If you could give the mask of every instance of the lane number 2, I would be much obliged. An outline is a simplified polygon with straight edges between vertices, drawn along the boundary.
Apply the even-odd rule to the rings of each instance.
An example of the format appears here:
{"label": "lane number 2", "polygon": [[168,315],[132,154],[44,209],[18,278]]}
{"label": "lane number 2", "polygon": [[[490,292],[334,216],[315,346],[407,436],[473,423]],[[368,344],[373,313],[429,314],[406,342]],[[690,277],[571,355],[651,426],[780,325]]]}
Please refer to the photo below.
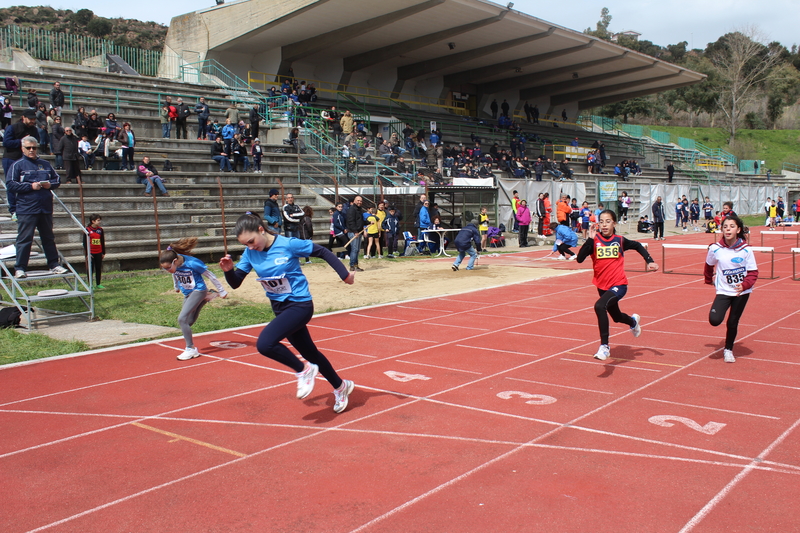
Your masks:
{"label": "lane number 2", "polygon": [[714,435],[727,425],[725,423],[713,422],[709,422],[703,426],[691,419],[679,416],[665,415],[657,415],[649,418],[648,421],[653,424],[663,427],[673,427],[675,422],[683,424],[691,429],[707,435]]}
{"label": "lane number 2", "polygon": [[514,397],[518,397],[528,400],[524,403],[532,405],[547,405],[557,402],[556,398],[549,396],[538,394],[533,394],[525,392],[515,391],[504,391],[497,394],[499,398],[508,400]]}

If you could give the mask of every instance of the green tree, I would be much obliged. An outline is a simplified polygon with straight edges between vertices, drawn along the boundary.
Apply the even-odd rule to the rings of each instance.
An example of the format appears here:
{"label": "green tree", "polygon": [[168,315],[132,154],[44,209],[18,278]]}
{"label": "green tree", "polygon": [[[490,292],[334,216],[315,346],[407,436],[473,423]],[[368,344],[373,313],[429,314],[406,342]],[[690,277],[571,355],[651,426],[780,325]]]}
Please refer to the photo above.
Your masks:
{"label": "green tree", "polygon": [[107,35],[113,30],[113,26],[110,20],[100,17],[96,17],[89,22],[87,26],[87,31],[92,35],[99,38],[105,37]]}
{"label": "green tree", "polygon": [[773,129],[777,129],[777,122],[782,115],[786,107],[795,103],[800,95],[800,73],[794,66],[787,62],[780,65],[772,70],[767,80],[767,118],[772,125]]}
{"label": "green tree", "polygon": [[608,8],[604,7],[601,11],[601,19],[597,22],[595,31],[588,27],[583,33],[590,35],[606,40],[611,40],[611,35],[608,28],[612,19]]}
{"label": "green tree", "polygon": [[85,9],[80,9],[75,13],[69,16],[70,21],[74,23],[76,26],[83,27],[87,26],[94,16],[93,10]]}
{"label": "green tree", "polygon": [[654,109],[653,102],[649,97],[639,97],[602,106],[600,113],[603,116],[615,118],[616,117],[622,117],[624,123],[627,123],[629,117],[647,117],[652,115]]}

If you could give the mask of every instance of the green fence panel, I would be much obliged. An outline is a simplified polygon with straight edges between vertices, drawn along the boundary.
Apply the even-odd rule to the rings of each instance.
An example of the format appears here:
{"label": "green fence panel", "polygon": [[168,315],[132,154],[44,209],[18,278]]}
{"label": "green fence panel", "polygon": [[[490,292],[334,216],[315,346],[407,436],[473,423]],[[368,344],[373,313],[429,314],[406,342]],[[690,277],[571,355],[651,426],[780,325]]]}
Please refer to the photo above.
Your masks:
{"label": "green fence panel", "polygon": [[739,173],[751,173],[755,174],[754,166],[755,160],[739,160]]}
{"label": "green fence panel", "polygon": [[678,145],[685,149],[693,150],[697,149],[696,143],[694,139],[689,138],[679,137],[678,140]]}
{"label": "green fence panel", "polygon": [[670,133],[666,132],[654,130],[650,130],[650,137],[656,141],[662,144],[670,144]]}

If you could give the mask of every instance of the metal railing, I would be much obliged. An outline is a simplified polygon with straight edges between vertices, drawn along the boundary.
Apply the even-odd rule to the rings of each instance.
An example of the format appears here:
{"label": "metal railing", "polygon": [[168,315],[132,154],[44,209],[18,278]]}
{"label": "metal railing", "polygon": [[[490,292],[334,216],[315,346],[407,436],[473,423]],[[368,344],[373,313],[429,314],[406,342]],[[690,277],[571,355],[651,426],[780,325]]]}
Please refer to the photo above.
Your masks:
{"label": "metal railing", "polygon": [[20,48],[36,59],[107,68],[106,54],[114,54],[119,56],[141,75],[153,77],[157,75],[162,52],[157,50],[148,50],[118,45],[109,40],[19,26],[13,24],[0,27],[0,48]]}

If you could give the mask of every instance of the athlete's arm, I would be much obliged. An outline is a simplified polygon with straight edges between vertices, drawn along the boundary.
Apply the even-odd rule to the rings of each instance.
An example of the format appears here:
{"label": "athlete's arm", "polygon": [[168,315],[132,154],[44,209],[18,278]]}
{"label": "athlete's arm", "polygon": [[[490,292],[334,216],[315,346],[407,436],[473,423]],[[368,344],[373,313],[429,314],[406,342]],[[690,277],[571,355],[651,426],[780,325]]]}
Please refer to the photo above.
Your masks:
{"label": "athlete's arm", "polygon": [[714,266],[705,262],[704,269],[704,280],[705,284],[712,285],[714,284],[713,280],[714,272]]}
{"label": "athlete's arm", "polygon": [[741,283],[742,291],[747,290],[753,287],[758,278],[758,270],[747,271],[747,274],[744,279]]}
{"label": "athlete's arm", "polygon": [[336,257],[331,251],[323,247],[318,244],[314,244],[310,256],[317,257],[324,259],[337,273],[344,282],[352,283],[352,281],[347,282],[349,277],[350,279],[351,274],[344,265],[341,260]]}
{"label": "athlete's arm", "polygon": [[215,287],[222,298],[227,298],[228,294],[219,280],[210,270],[205,270],[202,275],[210,281]]}
{"label": "athlete's arm", "polygon": [[592,254],[594,246],[593,238],[589,237],[584,243],[581,247],[577,255],[576,261],[581,264],[586,258]]}

